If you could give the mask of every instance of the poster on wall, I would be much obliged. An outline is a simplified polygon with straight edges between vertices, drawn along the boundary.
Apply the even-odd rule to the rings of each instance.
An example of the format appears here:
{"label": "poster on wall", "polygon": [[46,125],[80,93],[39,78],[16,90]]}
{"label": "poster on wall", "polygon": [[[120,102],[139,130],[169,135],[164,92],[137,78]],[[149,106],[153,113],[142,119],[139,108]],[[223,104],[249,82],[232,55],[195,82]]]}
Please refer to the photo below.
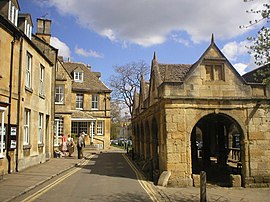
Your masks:
{"label": "poster on wall", "polygon": [[16,149],[16,140],[11,140],[11,143],[10,148],[12,149]]}
{"label": "poster on wall", "polygon": [[16,127],[11,127],[11,136],[16,136]]}
{"label": "poster on wall", "polygon": [[10,149],[16,149],[16,138],[17,128],[15,127],[11,127],[11,134],[10,132],[11,136],[11,140]]}

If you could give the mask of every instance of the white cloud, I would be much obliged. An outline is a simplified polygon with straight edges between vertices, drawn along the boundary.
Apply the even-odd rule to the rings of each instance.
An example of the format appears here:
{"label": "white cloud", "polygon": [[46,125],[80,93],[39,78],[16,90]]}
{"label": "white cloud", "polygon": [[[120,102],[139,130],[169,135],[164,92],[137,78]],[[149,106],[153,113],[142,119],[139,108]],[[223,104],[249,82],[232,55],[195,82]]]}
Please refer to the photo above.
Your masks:
{"label": "white cloud", "polygon": [[226,44],[224,46],[221,50],[227,58],[228,59],[231,61],[236,61],[240,56],[248,53],[248,48],[251,45],[250,42],[246,41],[241,41],[243,42],[238,43],[234,41]]}
{"label": "white cloud", "polygon": [[172,34],[171,36],[172,40],[178,43],[182,44],[186,46],[189,46],[189,41],[180,36],[181,35],[176,34]]}
{"label": "white cloud", "polygon": [[120,0],[108,0],[104,1],[90,0],[75,0],[38,0],[46,3],[42,4],[56,7],[59,13],[65,15],[70,15],[74,16],[79,24],[101,35],[106,37],[112,41],[133,43],[145,46],[149,46],[162,43],[173,33],[178,32],[184,32],[188,34],[192,42],[197,43],[210,40],[211,33],[214,33],[216,38],[221,39],[229,39],[248,31],[248,29],[239,29],[239,26],[248,24],[249,20],[253,20],[258,17],[253,14],[249,14],[244,11],[254,8],[259,8],[266,0],[244,3],[243,0],[202,0],[198,1],[194,0],[172,0],[168,1],[160,0],[138,0],[134,1]]}
{"label": "white cloud", "polygon": [[248,65],[246,64],[241,63],[237,63],[233,65],[235,68],[239,73],[241,75],[245,74],[247,71],[246,69]]}
{"label": "white cloud", "polygon": [[51,45],[56,48],[59,49],[58,55],[61,56],[62,56],[66,59],[71,57],[71,53],[69,48],[65,43],[61,41],[56,37],[51,37],[50,44]]}
{"label": "white cloud", "polygon": [[82,56],[87,57],[102,58],[104,57],[103,54],[101,54],[95,51],[91,50],[85,50],[82,48],[78,48],[76,45],[75,49],[75,53]]}

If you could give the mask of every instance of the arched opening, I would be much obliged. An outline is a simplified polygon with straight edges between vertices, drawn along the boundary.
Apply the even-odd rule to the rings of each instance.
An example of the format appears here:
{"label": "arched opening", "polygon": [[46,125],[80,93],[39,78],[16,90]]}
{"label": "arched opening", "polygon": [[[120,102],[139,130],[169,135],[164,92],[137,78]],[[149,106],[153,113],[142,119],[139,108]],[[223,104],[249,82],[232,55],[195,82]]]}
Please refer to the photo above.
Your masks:
{"label": "arched opening", "polygon": [[152,122],[152,154],[152,167],[153,172],[152,176],[154,183],[158,183],[157,182],[159,175],[159,148],[158,131],[158,127],[156,119],[154,118]]}
{"label": "arched opening", "polygon": [[145,127],[146,135],[145,133],[146,137],[146,159],[150,159],[150,153],[151,155],[150,148],[150,134],[149,123],[147,120],[146,125],[146,129]]}
{"label": "arched opening", "polygon": [[142,123],[141,123],[140,127],[141,139],[141,153],[140,154],[142,159],[145,159],[145,140],[144,127]]}
{"label": "arched opening", "polygon": [[141,152],[141,147],[140,149],[141,141],[141,136],[139,128],[139,126],[137,123],[136,130],[136,138],[137,136],[136,145],[136,149],[137,147],[136,152],[137,157],[139,157]]}
{"label": "arched opening", "polygon": [[209,114],[199,120],[192,130],[191,139],[192,170],[192,174],[199,174],[202,170],[206,171],[207,175],[207,182],[218,185],[223,186],[230,186],[230,174],[242,174],[241,149],[240,142],[243,137],[243,133],[241,128],[239,124],[232,118],[224,114]]}

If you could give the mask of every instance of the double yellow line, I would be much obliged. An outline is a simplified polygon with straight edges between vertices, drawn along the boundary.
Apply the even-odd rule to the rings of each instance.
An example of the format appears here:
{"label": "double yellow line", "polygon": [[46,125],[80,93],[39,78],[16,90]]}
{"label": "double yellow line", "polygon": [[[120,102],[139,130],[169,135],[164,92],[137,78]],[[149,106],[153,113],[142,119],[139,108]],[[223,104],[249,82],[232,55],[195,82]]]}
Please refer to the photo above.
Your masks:
{"label": "double yellow line", "polygon": [[[86,164],[91,160],[85,160],[81,165],[80,163],[80,167],[73,168],[71,171],[61,177],[50,184],[41,189],[28,197],[21,201],[24,202],[31,202],[35,200],[48,191],[60,183],[64,180],[78,171],[81,170],[84,165],[88,165]],[[89,159],[90,159],[95,155],[91,155]]]}
{"label": "double yellow line", "polygon": [[138,170],[129,159],[125,154],[122,154],[122,155],[125,159],[136,175],[137,179],[139,183],[149,196],[150,197],[152,201],[156,202],[160,202],[159,201],[155,195],[156,195],[155,192],[152,187],[150,183],[147,182],[145,178]]}

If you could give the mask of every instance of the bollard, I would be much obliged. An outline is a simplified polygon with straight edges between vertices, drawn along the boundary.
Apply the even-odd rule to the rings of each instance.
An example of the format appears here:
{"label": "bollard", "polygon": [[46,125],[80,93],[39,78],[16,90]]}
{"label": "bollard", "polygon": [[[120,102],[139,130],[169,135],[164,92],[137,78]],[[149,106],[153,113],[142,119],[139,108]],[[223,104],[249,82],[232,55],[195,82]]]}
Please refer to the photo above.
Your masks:
{"label": "bollard", "polygon": [[205,171],[201,171],[200,174],[200,202],[207,202],[206,187],[206,173]]}

